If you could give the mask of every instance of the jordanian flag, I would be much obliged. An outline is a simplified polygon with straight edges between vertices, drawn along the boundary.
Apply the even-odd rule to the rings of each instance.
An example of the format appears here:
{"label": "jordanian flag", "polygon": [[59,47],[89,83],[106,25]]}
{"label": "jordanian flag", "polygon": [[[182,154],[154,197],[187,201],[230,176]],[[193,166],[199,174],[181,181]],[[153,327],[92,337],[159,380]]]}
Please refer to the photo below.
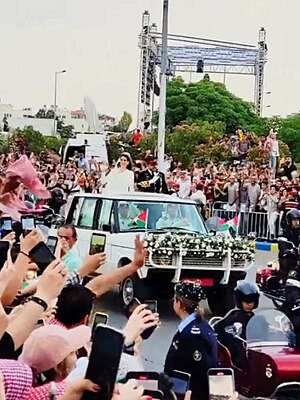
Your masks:
{"label": "jordanian flag", "polygon": [[142,228],[147,228],[148,216],[149,211],[148,209],[144,211],[136,217],[134,219],[132,224],[135,226]]}
{"label": "jordanian flag", "polygon": [[231,227],[236,233],[238,229],[239,219],[239,215],[232,219],[227,221],[223,219],[221,219],[219,220],[220,228],[221,231],[228,231]]}

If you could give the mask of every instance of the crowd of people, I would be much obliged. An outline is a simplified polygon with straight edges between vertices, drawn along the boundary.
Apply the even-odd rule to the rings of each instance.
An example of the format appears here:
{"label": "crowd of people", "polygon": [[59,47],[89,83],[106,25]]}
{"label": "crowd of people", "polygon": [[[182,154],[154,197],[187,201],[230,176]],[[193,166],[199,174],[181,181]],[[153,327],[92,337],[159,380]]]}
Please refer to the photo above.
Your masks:
{"label": "crowd of people", "polygon": [[[0,272],[0,387],[2,395],[1,400],[37,400],[48,399],[73,400],[80,399],[86,391],[97,393],[107,389],[107,372],[96,371],[97,381],[93,382],[86,378],[93,352],[92,333],[90,327],[96,300],[127,277],[133,275],[144,263],[146,251],[138,235],[135,241],[135,254],[131,263],[115,271],[84,280],[105,263],[105,253],[94,254],[79,262],[76,269],[70,255],[76,246],[76,229],[72,226],[61,227],[58,233],[59,240],[55,253],[55,258],[42,273],[31,258],[32,250],[45,239],[39,230],[34,230],[26,236],[21,238],[18,247],[16,233],[12,232],[1,239],[0,243],[11,243],[5,261]],[[203,318],[199,303],[204,298],[200,283],[182,282],[175,286],[173,307],[181,322],[166,357],[164,374],[160,375],[158,387],[164,394],[164,399],[177,399],[167,375],[176,369],[191,373],[190,391],[184,399],[208,399],[208,389],[207,372],[209,368],[217,366],[217,341],[213,330]],[[159,327],[160,323],[159,314],[153,312],[144,304],[140,304],[132,313],[122,331],[124,338],[124,345],[117,375],[117,383],[112,393],[112,400],[144,400],[152,398],[143,395],[143,388],[138,385],[136,381],[126,380],[127,373],[134,371],[144,371],[140,355],[143,334],[146,330]]]}
{"label": "crowd of people", "polygon": [[[96,276],[95,272],[105,263],[105,253],[93,254],[82,260],[77,249],[77,234],[75,226],[67,225],[59,229],[54,261],[50,263],[44,271],[40,271],[31,258],[31,251],[45,240],[40,230],[34,230],[27,235],[19,236],[16,230],[1,238],[2,243],[9,243],[4,256],[0,257],[3,262],[0,279],[0,398],[8,400],[58,399],[62,400],[79,399],[88,391],[96,393],[104,389],[99,383],[86,379],[93,350],[92,335],[90,327],[93,317],[93,308],[100,297],[143,266],[146,254],[142,241],[137,237],[135,243],[135,256],[131,263],[112,272]],[[299,203],[300,182],[296,166],[291,158],[287,157],[279,162],[279,148],[275,133],[271,132],[267,139],[261,139],[261,146],[269,152],[269,165],[258,165],[247,160],[247,153],[251,146],[251,135],[240,130],[233,138],[222,138],[233,151],[233,162],[202,165],[199,161],[187,169],[171,158],[164,170],[159,171],[156,159],[149,153],[142,160],[133,160],[128,152],[123,152],[113,165],[109,166],[93,158],[87,159],[83,153],[76,152],[72,158],[64,163],[55,151],[24,155],[20,143],[14,144],[9,155],[2,155],[0,162],[0,212],[17,220],[20,212],[48,205],[56,214],[64,214],[74,193],[125,193],[137,191],[149,193],[159,193],[197,201],[200,205],[204,216],[260,213],[267,215],[270,237],[274,239],[279,216],[293,208],[300,208]],[[164,391],[164,399],[177,399],[168,378],[175,369],[191,374],[190,392],[186,393],[186,399],[199,400],[208,398],[207,369],[218,366],[216,333],[204,319],[199,304],[203,297],[201,284],[182,282],[175,286],[173,308],[181,322],[166,355],[164,372],[160,376],[159,390]],[[160,322],[159,315],[142,304],[133,311],[122,331],[124,338],[123,352],[117,375],[117,384],[111,392],[111,398],[115,400],[146,400],[141,386],[135,381],[126,381],[126,375],[133,370],[143,370],[140,354],[143,332],[150,328],[159,328]],[[101,377],[102,386],[106,377]]]}
{"label": "crowd of people", "polygon": [[[243,227],[239,234],[249,233],[250,230],[260,232],[261,237],[271,240],[277,238],[280,229],[285,227],[285,213],[292,208],[299,208],[299,200],[300,182],[297,168],[291,157],[279,158],[278,154],[271,148],[279,149],[276,136],[273,132],[268,139],[260,138],[260,144],[265,150],[270,148],[269,159],[269,164],[259,164],[248,161],[246,152],[228,162],[211,163],[206,165],[196,161],[190,168],[183,168],[182,164],[169,158],[163,171],[159,171],[156,159],[151,154],[147,154],[143,160],[132,160],[129,152],[123,152],[114,164],[109,166],[92,158],[88,160],[81,154],[75,152],[74,157],[65,163],[61,163],[58,155],[53,151],[44,158],[31,155],[31,161],[39,173],[40,179],[51,192],[51,198],[48,204],[58,213],[64,214],[67,206],[65,204],[67,199],[71,200],[73,193],[126,193],[136,191],[161,193],[197,201],[201,206],[204,217],[218,216],[222,218],[229,219],[241,214],[254,215],[243,219]],[[248,144],[246,148],[251,148],[251,134],[239,136],[223,138],[224,146],[237,142],[240,147],[245,140]],[[38,207],[44,203],[31,197]]]}

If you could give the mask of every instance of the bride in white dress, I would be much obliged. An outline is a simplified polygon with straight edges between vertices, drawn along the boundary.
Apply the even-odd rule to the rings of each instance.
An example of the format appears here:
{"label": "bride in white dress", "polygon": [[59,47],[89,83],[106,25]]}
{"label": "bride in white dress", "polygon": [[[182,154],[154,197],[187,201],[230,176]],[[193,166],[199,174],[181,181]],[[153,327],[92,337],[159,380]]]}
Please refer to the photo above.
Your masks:
{"label": "bride in white dress", "polygon": [[107,176],[102,179],[103,187],[103,193],[126,193],[134,191],[134,173],[132,170],[132,160],[130,154],[124,151],[121,155],[115,167]]}

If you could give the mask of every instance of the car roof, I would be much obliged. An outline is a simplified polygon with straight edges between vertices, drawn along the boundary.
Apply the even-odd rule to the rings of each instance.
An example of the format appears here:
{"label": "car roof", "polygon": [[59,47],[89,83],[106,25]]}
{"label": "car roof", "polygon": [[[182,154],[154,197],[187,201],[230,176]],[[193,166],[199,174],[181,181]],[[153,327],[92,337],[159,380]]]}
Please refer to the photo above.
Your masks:
{"label": "car roof", "polygon": [[168,202],[184,204],[193,204],[193,205],[197,204],[195,201],[187,199],[182,199],[178,197],[164,194],[151,193],[137,192],[131,192],[133,193],[103,194],[94,194],[86,193],[76,194],[75,197],[80,197],[99,198],[115,200],[124,201],[135,201],[164,202]]}

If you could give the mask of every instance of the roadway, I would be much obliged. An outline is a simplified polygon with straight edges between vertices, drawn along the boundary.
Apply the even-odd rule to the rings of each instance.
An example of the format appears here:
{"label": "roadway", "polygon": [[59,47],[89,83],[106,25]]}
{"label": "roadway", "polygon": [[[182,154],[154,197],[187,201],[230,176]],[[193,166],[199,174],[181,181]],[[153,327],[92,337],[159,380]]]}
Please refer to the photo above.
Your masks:
{"label": "roadway", "polygon": [[[162,371],[165,357],[173,336],[177,329],[179,322],[178,318],[174,313],[172,307],[172,302],[164,301],[160,301],[158,305],[161,322],[160,328],[156,330],[150,338],[142,344],[142,358],[145,369],[149,371]],[[97,304],[97,311],[106,312],[109,316],[109,324],[117,328],[122,329],[126,321],[126,319],[122,312],[122,311],[117,290],[104,295]],[[277,254],[274,252],[266,252],[258,251],[256,255],[255,267],[247,274],[247,280],[253,282],[255,281],[256,270],[261,267],[267,265],[268,261],[276,259]],[[260,301],[259,309],[274,308],[272,302],[263,296]],[[206,318],[210,318],[210,313],[206,302],[203,302],[203,307],[205,311]]]}

